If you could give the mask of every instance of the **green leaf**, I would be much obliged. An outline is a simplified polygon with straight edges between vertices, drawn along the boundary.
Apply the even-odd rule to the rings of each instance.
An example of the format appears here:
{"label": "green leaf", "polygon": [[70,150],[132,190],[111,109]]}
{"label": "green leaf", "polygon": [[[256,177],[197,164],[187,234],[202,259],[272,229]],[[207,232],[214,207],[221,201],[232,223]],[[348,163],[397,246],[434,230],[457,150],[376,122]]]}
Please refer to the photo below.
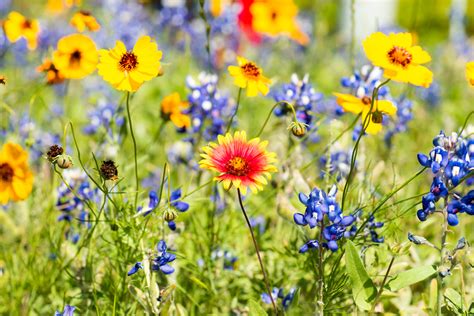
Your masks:
{"label": "green leaf", "polygon": [[354,300],[358,308],[364,310],[368,310],[372,307],[370,303],[374,300],[377,292],[377,290],[372,280],[369,276],[360,258],[359,253],[353,243],[348,239],[345,249],[346,251],[345,259],[347,272],[352,282],[352,292]]}
{"label": "green leaf", "polygon": [[269,316],[260,304],[253,300],[249,300],[248,304],[249,306],[250,311],[249,314],[251,316]]}
{"label": "green leaf", "polygon": [[463,313],[462,300],[461,294],[459,293],[455,290],[451,288],[447,288],[444,293],[444,297],[446,298],[448,307],[449,308],[455,312],[462,314]]}
{"label": "green leaf", "polygon": [[431,266],[420,266],[422,267],[417,267],[400,273],[391,278],[388,282],[386,286],[390,291],[398,291],[398,290],[424,280],[434,275],[437,271]]}

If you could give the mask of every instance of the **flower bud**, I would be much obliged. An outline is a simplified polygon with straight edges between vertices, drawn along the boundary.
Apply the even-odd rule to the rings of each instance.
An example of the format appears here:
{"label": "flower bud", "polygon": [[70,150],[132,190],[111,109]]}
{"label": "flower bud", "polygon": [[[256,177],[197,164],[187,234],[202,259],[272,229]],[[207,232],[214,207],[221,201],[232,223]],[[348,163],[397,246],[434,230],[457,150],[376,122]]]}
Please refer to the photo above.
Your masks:
{"label": "flower bud", "polygon": [[114,161],[110,160],[106,160],[108,161],[103,161],[101,166],[100,169],[100,173],[102,177],[106,180],[110,180],[114,181],[118,179],[118,171]]}
{"label": "flower bud", "polygon": [[62,155],[64,151],[62,147],[58,145],[55,144],[50,147],[46,155],[46,158],[52,163],[54,163],[58,157],[58,156]]}
{"label": "flower bud", "polygon": [[73,163],[72,158],[68,155],[63,154],[58,156],[55,159],[55,163],[62,169],[67,169],[73,165]]}
{"label": "flower bud", "polygon": [[306,124],[299,122],[293,122],[289,125],[288,130],[291,130],[292,134],[297,137],[302,137],[306,134],[307,128],[307,124]]}
{"label": "flower bud", "polygon": [[177,213],[172,209],[166,209],[164,212],[164,213],[163,217],[165,221],[170,222],[176,219],[177,215]]}

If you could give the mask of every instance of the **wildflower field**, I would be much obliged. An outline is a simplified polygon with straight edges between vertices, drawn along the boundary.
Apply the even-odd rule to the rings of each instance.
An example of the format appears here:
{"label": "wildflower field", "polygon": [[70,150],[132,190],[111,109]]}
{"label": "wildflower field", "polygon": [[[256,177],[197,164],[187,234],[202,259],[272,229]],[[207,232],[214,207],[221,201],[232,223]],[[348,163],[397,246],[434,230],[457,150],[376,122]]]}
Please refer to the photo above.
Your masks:
{"label": "wildflower field", "polygon": [[474,315],[474,105],[474,1],[468,0],[43,0],[0,0],[0,277],[0,315]]}

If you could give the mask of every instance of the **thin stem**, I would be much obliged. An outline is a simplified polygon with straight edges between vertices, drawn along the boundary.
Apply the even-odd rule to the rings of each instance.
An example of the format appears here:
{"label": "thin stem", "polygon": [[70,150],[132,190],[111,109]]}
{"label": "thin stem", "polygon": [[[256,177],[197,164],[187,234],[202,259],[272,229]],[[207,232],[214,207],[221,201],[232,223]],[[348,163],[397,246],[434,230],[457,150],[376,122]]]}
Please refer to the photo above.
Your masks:
{"label": "thin stem", "polygon": [[135,193],[134,208],[136,211],[137,207],[138,198],[139,186],[138,168],[137,155],[137,146],[135,137],[133,127],[130,110],[130,92],[127,92],[126,101],[126,106],[129,125],[131,135],[133,143],[134,151],[134,161],[136,189]]}
{"label": "thin stem", "polygon": [[324,314],[324,279],[323,250],[322,243],[323,237],[322,233],[324,230],[324,221],[322,221],[321,224],[319,236],[319,268],[319,297],[318,301],[319,305],[319,315],[323,316]]}
{"label": "thin stem", "polygon": [[297,123],[297,118],[295,109],[293,105],[286,101],[279,101],[273,105],[262,126],[256,137],[260,137],[264,130],[275,108],[279,105],[285,104],[286,105],[291,109],[295,120]]}
{"label": "thin stem", "polygon": [[276,305],[272,296],[272,294],[267,275],[266,274],[263,262],[261,258],[259,247],[256,240],[251,224],[244,207],[241,194],[240,189],[237,189],[239,202],[242,212],[244,216],[251,235],[258,259],[262,272],[264,280],[265,285],[269,296],[271,300],[275,313],[276,314],[278,314],[278,311]]}
{"label": "thin stem", "polygon": [[227,134],[229,132],[232,125],[232,123],[234,119],[237,114],[239,108],[241,96],[242,88],[239,88],[238,93],[237,99],[236,106],[235,110],[228,123],[225,134]]}
{"label": "thin stem", "polygon": [[[444,259],[444,255],[446,240],[448,228],[447,215],[447,198],[448,197],[444,198],[443,220],[442,232],[440,248],[439,247],[440,255],[440,260],[439,267],[441,268],[443,264]],[[442,315],[442,299],[443,295],[442,291],[443,285],[443,278],[438,270],[437,277],[437,315],[440,316]]]}
{"label": "thin stem", "polygon": [[391,260],[388,267],[383,280],[378,291],[373,303],[370,314],[374,313],[375,308],[379,300],[382,293],[387,280],[391,269],[395,259],[395,256],[392,256]]}

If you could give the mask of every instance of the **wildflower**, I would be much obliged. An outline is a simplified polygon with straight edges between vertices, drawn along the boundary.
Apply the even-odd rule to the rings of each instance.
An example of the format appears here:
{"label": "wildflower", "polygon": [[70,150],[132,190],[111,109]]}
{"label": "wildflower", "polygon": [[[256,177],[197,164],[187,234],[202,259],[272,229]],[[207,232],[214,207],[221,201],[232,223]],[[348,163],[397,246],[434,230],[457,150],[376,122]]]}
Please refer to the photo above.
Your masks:
{"label": "wildflower", "polygon": [[262,69],[258,67],[255,63],[248,60],[242,57],[237,56],[238,66],[229,66],[228,70],[231,76],[234,77],[234,84],[240,88],[247,88],[247,96],[252,97],[257,96],[259,91],[264,96],[268,94],[269,88],[270,80],[264,76]]}
{"label": "wildflower", "polygon": [[99,100],[98,106],[88,113],[89,124],[84,127],[83,132],[90,135],[96,133],[102,128],[107,131],[107,132],[111,138],[118,135],[114,135],[112,127],[115,126],[119,128],[124,124],[124,118],[118,105],[113,103],[110,103],[104,100]]}
{"label": "wildflower", "polygon": [[323,155],[319,160],[319,164],[321,172],[319,177],[324,178],[327,172],[330,176],[334,176],[337,182],[344,178],[346,178],[349,173],[350,169],[350,160],[351,156],[350,152],[338,150],[331,152],[329,156]]}
{"label": "wildflower", "polygon": [[431,85],[433,74],[429,69],[421,65],[431,61],[430,55],[419,46],[413,46],[412,37],[411,33],[393,33],[386,35],[380,32],[376,32],[369,36],[363,43],[364,50],[369,60],[375,65],[384,69],[384,76],[395,81],[406,82],[427,88]]}
{"label": "wildflower", "polygon": [[157,246],[157,249],[159,253],[152,261],[152,270],[155,271],[160,271],[164,273],[165,274],[170,274],[172,273],[176,270],[168,264],[172,262],[176,259],[176,255],[167,252],[167,246],[164,240],[160,240]]}
{"label": "wildflower", "polygon": [[[180,212],[186,212],[189,208],[189,204],[180,200],[182,195],[181,189],[176,189],[178,190],[175,190],[171,193],[169,203],[172,208]],[[176,222],[175,224],[174,219],[172,220],[167,220],[169,228],[174,231],[176,228]],[[167,211],[169,215],[173,214],[175,218],[177,214],[172,210],[167,210]]]}
{"label": "wildflower", "polygon": [[181,101],[179,94],[175,92],[170,95],[166,96],[163,100],[161,104],[161,112],[162,116],[165,120],[169,120],[178,128],[186,128],[190,126],[191,122],[190,117],[182,112],[182,110],[188,108],[188,102],[184,101]]}
{"label": "wildflower", "polygon": [[61,313],[57,311],[55,312],[54,316],[74,316],[74,311],[76,308],[77,307],[73,306],[67,304],[64,308],[63,312]]}
{"label": "wildflower", "polygon": [[7,80],[5,76],[1,75],[0,76],[0,84],[5,85],[6,85]]}
{"label": "wildflower", "polygon": [[63,154],[64,151],[62,147],[58,145],[52,145],[49,149],[46,156],[47,156],[47,158],[50,162],[54,162],[58,156]]}
{"label": "wildflower", "polygon": [[466,77],[471,86],[474,86],[474,61],[473,61],[466,63]]}
{"label": "wildflower", "polygon": [[86,27],[90,32],[95,32],[100,30],[100,25],[97,21],[94,16],[92,16],[90,12],[84,11],[79,11],[74,14],[70,21],[70,24],[74,27],[75,27],[77,31],[81,33],[85,31]]}
{"label": "wildflower", "polygon": [[28,19],[16,11],[9,12],[9,14],[3,25],[4,31],[6,36],[10,42],[17,42],[21,38],[25,38],[27,42],[27,46],[30,51],[36,49],[38,41],[38,35],[40,30],[38,21],[34,19]]}
{"label": "wildflower", "polygon": [[237,266],[238,257],[234,255],[231,251],[225,250],[223,250],[218,247],[217,249],[212,251],[210,256],[212,260],[218,262],[218,261],[222,261],[222,265],[224,270],[234,270],[238,267]]}
{"label": "wildflower", "polygon": [[118,171],[114,161],[110,160],[105,160],[107,161],[103,161],[100,167],[100,173],[104,180],[109,180],[116,181],[118,178]]}
{"label": "wildflower", "polygon": [[115,47],[109,50],[102,49],[99,51],[100,61],[97,67],[99,75],[101,75],[105,81],[109,82],[112,86],[118,90],[123,90],[133,92],[137,90],[144,82],[152,79],[157,76],[160,70],[160,61],[163,53],[158,49],[158,45],[148,36],[141,36],[138,40],[132,50],[128,50],[122,41],[117,41]]}
{"label": "wildflower", "polygon": [[66,169],[70,168],[73,164],[72,158],[68,155],[63,154],[58,156],[57,156],[54,161],[54,163],[58,165],[61,169]]}
{"label": "wildflower", "polygon": [[143,269],[143,266],[141,262],[136,262],[138,263],[135,263],[133,267],[128,271],[127,276],[130,276],[138,272],[138,270]]}
{"label": "wildflower", "polygon": [[306,134],[307,128],[307,124],[299,122],[292,122],[288,127],[287,129],[291,131],[294,136],[298,137],[302,137]]}
{"label": "wildflower", "polygon": [[275,153],[270,153],[266,151],[267,141],[261,142],[257,137],[248,141],[245,131],[236,131],[233,137],[229,132],[226,136],[218,135],[218,143],[211,143],[201,150],[205,153],[201,154],[202,159],[199,163],[201,168],[220,172],[214,179],[223,183],[224,189],[228,190],[233,186],[240,190],[245,194],[248,186],[255,194],[259,190],[263,190],[263,185],[267,184],[266,178],[270,178],[270,173],[278,170],[271,164],[277,161]]}
{"label": "wildflower", "polygon": [[145,209],[141,206],[138,207],[137,214],[142,214],[140,215],[146,216],[156,209],[157,205],[158,207],[159,200],[156,191],[153,190],[149,192],[149,202],[147,208],[145,208]]}
{"label": "wildflower", "polygon": [[53,54],[53,62],[56,68],[62,73],[65,78],[72,79],[81,79],[95,71],[97,63],[98,57],[96,46],[92,39],[82,34],[71,34],[60,39],[57,44],[57,49]]}
{"label": "wildflower", "polygon": [[32,191],[33,181],[33,175],[30,170],[28,164],[28,153],[22,149],[20,145],[12,143],[7,143],[2,146],[0,153],[0,204],[6,205],[9,200],[18,201],[26,199]]}
{"label": "wildflower", "polygon": [[371,113],[370,117],[368,119],[368,124],[365,131],[370,134],[376,134],[380,132],[382,128],[383,114],[394,116],[397,111],[397,107],[391,102],[387,100],[375,100],[373,106],[371,97],[365,96],[359,98],[349,94],[333,93],[337,98],[337,102],[345,111],[357,114],[362,113],[362,123],[366,122],[367,116]]}
{"label": "wildflower", "polygon": [[58,84],[64,82],[65,78],[61,72],[57,69],[53,62],[49,59],[45,59],[42,65],[39,66],[35,69],[39,72],[45,72],[46,74],[46,78],[47,84],[51,85]]}
{"label": "wildflower", "polygon": [[[271,294],[274,301],[276,301],[279,299],[283,300],[282,301],[282,305],[285,310],[287,310],[289,306],[292,302],[294,298],[295,292],[296,294],[296,289],[292,288],[289,291],[285,296],[283,288],[278,288],[274,287],[272,290]],[[272,301],[268,293],[262,293],[261,295],[262,301],[266,304],[271,304]]]}

